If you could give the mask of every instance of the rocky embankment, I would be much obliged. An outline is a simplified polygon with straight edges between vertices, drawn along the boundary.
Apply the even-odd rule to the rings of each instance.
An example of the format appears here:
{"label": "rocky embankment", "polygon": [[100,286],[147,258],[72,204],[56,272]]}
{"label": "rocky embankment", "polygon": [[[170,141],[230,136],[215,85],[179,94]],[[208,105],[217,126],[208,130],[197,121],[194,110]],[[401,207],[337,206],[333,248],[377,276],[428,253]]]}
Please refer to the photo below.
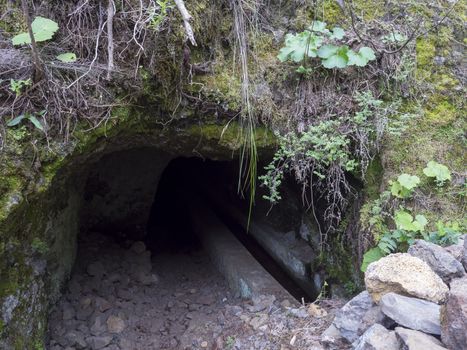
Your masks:
{"label": "rocky embankment", "polygon": [[439,350],[437,349],[463,350],[467,349],[467,235],[463,235],[458,244],[444,248],[422,240],[416,241],[406,253],[392,254],[369,265],[365,275],[366,290],[357,295],[342,307],[337,313],[332,324],[322,335],[322,342],[330,348],[339,349],[343,343],[351,344],[355,350],[397,350],[401,349],[416,350]]}

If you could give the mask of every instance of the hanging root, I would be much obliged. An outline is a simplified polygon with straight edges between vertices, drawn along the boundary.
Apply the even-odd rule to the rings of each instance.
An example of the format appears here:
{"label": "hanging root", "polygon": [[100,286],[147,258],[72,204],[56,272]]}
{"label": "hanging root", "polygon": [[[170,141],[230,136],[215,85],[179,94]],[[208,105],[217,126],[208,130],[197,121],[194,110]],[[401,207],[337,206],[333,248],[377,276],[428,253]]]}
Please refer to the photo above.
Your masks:
{"label": "hanging root", "polygon": [[190,23],[192,17],[189,13],[186,8],[183,0],[174,0],[175,3],[181,15],[184,22],[185,29],[187,37],[193,46],[197,46],[197,44],[195,40],[193,31],[192,27]]}

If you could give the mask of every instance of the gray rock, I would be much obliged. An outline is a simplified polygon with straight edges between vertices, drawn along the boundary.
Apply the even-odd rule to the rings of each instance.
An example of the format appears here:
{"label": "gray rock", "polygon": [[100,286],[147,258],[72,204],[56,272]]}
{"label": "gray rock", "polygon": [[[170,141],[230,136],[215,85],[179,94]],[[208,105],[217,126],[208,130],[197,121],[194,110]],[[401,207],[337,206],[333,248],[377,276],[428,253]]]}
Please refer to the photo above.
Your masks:
{"label": "gray rock", "polygon": [[8,295],[5,299],[0,309],[2,317],[4,324],[8,324],[11,320],[13,317],[13,312],[18,305],[19,301],[17,297],[13,295]]}
{"label": "gray rock", "polygon": [[400,327],[396,327],[395,331],[398,338],[402,344],[402,350],[447,350],[442,344],[439,340],[434,337],[416,330],[412,330]]}
{"label": "gray rock", "polygon": [[95,335],[99,335],[105,332],[106,330],[106,328],[103,315],[99,315],[95,317],[94,321],[91,326],[90,329],[91,334],[97,336]]}
{"label": "gray rock", "polygon": [[448,283],[452,278],[461,277],[466,273],[461,263],[457,260],[443,248],[435,244],[422,240],[416,240],[414,244],[409,248],[408,253],[413,256],[418,258],[426,262],[430,266],[432,270],[440,276],[445,283]]}
{"label": "gray rock", "polygon": [[73,346],[78,349],[85,349],[88,345],[83,334],[84,333],[82,333],[78,331],[70,331],[66,333],[65,337],[67,340],[69,345]]}
{"label": "gray rock", "polygon": [[358,339],[359,335],[359,332],[362,332],[362,321],[363,317],[373,306],[372,300],[368,292],[364,291],[357,295],[343,306],[337,313],[333,323],[338,330],[340,331],[341,335],[351,343]]}
{"label": "gray rock", "polygon": [[112,336],[94,336],[86,339],[87,343],[88,343],[92,350],[98,350],[103,348],[107,346],[113,340]]}
{"label": "gray rock", "polygon": [[447,251],[447,252],[454,256],[454,258],[462,263],[462,261],[464,250],[464,246],[465,240],[462,238],[460,238],[457,244],[454,244],[443,248]]}
{"label": "gray rock", "polygon": [[462,263],[465,270],[467,271],[467,238],[465,238],[464,241],[464,250],[462,259]]}
{"label": "gray rock", "polygon": [[408,328],[422,331],[428,333],[437,335],[441,334],[440,321],[440,306],[432,302],[430,302],[420,299],[407,297],[392,293],[388,293],[382,297],[381,302],[382,312],[400,325]]}
{"label": "gray rock", "polygon": [[289,308],[286,313],[295,317],[304,319],[310,316],[306,309],[302,307],[300,308]]}
{"label": "gray rock", "polygon": [[335,345],[339,343],[346,338],[343,338],[340,332],[334,324],[331,324],[321,335],[321,342],[325,344]]}
{"label": "gray rock", "polygon": [[400,345],[399,341],[396,336],[394,331],[390,331],[385,328],[379,324],[375,324],[367,329],[365,333],[353,344],[354,350],[400,350]]}
{"label": "gray rock", "polygon": [[146,246],[144,242],[140,241],[135,241],[130,248],[130,250],[137,254],[141,254],[146,251]]}
{"label": "gray rock", "polygon": [[269,318],[270,317],[266,314],[259,314],[259,315],[251,319],[251,320],[249,323],[250,326],[255,330],[256,330],[263,325],[264,325],[268,322]]}
{"label": "gray rock", "polygon": [[76,314],[75,310],[72,305],[67,303],[67,304],[64,305],[62,313],[62,318],[64,321],[69,320],[74,318]]}
{"label": "gray rock", "polygon": [[107,328],[109,333],[122,333],[126,326],[124,321],[119,317],[118,316],[110,315],[106,322],[107,324]]}
{"label": "gray rock", "polygon": [[260,295],[258,296],[253,296],[252,300],[253,304],[252,306],[248,306],[247,309],[251,312],[257,312],[262,311],[266,309],[269,311],[269,309],[273,306],[274,302],[276,299],[274,295]]}
{"label": "gray rock", "polygon": [[86,271],[89,275],[94,277],[101,278],[104,274],[105,269],[104,268],[103,264],[99,261],[91,263],[87,266]]}
{"label": "gray rock", "polygon": [[464,278],[451,280],[451,287],[446,304],[441,308],[441,323],[442,325],[441,338],[446,346],[452,349],[461,350],[467,350],[467,277],[462,277]]}
{"label": "gray rock", "polygon": [[379,324],[386,328],[390,328],[394,326],[395,322],[384,314],[381,309],[381,305],[374,305],[363,315],[360,326],[358,330],[358,334],[361,335],[371,326],[375,324]]}
{"label": "gray rock", "polygon": [[369,265],[365,273],[365,283],[367,291],[371,294],[373,301],[378,302],[384,294],[391,292],[415,297],[438,303],[444,302],[449,288],[435,272],[430,267],[427,263],[418,258],[406,253],[398,253],[388,255]]}

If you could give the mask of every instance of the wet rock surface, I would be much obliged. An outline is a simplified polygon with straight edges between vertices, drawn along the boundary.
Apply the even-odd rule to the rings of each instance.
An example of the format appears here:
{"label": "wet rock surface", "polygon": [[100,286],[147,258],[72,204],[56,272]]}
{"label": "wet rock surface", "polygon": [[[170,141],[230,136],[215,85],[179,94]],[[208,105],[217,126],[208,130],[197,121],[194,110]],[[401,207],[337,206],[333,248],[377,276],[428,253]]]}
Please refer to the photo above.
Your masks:
{"label": "wet rock surface", "polygon": [[[272,296],[260,296],[251,301],[242,300],[231,294],[222,276],[213,269],[204,251],[195,250],[185,254],[160,254],[152,257],[142,242],[126,242],[120,246],[109,237],[95,233],[81,236],[80,248],[74,272],[61,299],[52,309],[49,319],[48,350],[79,349],[133,350],[162,349],[323,349],[320,335],[330,324],[338,307],[342,306],[344,302],[336,300],[324,300],[317,305],[295,308],[286,300],[277,300]],[[351,348],[348,344],[338,349]]]}

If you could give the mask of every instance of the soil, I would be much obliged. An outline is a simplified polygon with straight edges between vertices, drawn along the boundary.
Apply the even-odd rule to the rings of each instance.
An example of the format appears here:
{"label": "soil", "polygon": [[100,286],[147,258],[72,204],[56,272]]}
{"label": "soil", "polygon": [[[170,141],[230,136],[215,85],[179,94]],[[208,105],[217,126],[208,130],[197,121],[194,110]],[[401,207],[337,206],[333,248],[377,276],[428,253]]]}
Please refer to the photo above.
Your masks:
{"label": "soil", "polygon": [[344,302],[337,300],[322,300],[318,303],[292,308],[290,300],[275,300],[275,296],[261,296],[250,300],[241,300],[230,292],[223,277],[212,266],[206,253],[200,249],[191,249],[182,253],[159,253],[153,257],[142,242],[124,242],[119,244],[111,237],[97,233],[81,234],[77,262],[72,276],[61,298],[52,309],[49,319],[48,346],[49,350],[94,349],[121,350],[170,349],[324,349],[320,342],[320,335],[330,324],[334,313]]}

